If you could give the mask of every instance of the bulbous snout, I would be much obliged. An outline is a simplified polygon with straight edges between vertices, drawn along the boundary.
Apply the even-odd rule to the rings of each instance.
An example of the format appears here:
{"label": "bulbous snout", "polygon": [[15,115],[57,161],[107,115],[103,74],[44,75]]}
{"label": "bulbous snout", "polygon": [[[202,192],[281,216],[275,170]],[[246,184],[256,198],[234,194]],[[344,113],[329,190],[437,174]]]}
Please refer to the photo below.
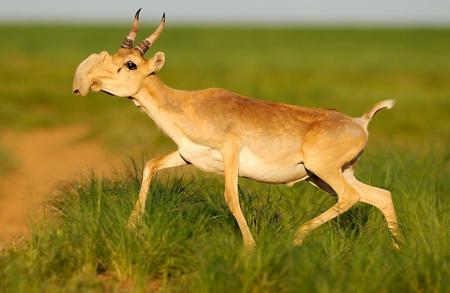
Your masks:
{"label": "bulbous snout", "polygon": [[107,54],[106,52],[103,52],[99,54],[93,54],[83,61],[80,64],[77,68],[74,76],[72,90],[75,95],[86,96],[91,89],[98,90],[98,81],[92,80],[91,74],[94,68],[100,66]]}
{"label": "bulbous snout", "polygon": [[79,76],[75,75],[72,89],[74,94],[77,95],[85,96],[89,91],[90,85],[85,81],[81,81],[81,79]]}

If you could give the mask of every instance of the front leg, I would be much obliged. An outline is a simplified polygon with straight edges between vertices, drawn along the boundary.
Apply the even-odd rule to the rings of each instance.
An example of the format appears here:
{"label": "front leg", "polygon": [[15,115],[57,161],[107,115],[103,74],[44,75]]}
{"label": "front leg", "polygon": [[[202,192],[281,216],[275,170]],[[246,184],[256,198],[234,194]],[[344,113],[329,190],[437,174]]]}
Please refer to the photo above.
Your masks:
{"label": "front leg", "polygon": [[128,221],[128,228],[132,228],[136,226],[137,223],[145,211],[145,205],[148,192],[152,178],[156,173],[158,171],[163,169],[170,168],[187,164],[187,163],[180,155],[178,151],[176,151],[170,154],[149,160],[146,164],[143,173],[143,178],[140,190],[139,197],[136,203],[132,213]]}
{"label": "front leg", "polygon": [[241,209],[239,204],[238,183],[239,155],[239,145],[231,145],[223,148],[222,153],[224,164],[225,195],[225,199],[227,204],[235,218],[238,224],[241,231],[243,237],[244,245],[247,249],[252,249],[255,245],[255,241],[251,233]]}

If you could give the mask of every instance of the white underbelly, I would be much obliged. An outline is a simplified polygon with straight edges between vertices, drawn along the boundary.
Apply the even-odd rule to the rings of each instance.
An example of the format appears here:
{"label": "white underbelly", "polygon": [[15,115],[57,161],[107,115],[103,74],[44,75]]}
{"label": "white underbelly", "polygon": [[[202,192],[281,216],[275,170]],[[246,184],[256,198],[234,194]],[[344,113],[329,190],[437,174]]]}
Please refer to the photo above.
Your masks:
{"label": "white underbelly", "polygon": [[[296,162],[281,163],[279,162],[271,162],[268,160],[263,160],[246,148],[243,148],[240,153],[239,160],[239,176],[253,179],[260,182],[277,183],[287,183],[307,178],[307,174],[303,164]],[[222,174],[224,170],[223,158],[220,152],[216,149],[206,146],[197,144],[183,138],[182,143],[179,147],[179,153],[185,160],[204,171]]]}
{"label": "white underbelly", "polygon": [[239,164],[239,176],[250,178],[261,182],[276,183],[286,183],[306,178],[307,174],[303,164],[295,161],[287,162],[279,162],[267,160],[263,160],[249,150],[245,148],[241,150]]}

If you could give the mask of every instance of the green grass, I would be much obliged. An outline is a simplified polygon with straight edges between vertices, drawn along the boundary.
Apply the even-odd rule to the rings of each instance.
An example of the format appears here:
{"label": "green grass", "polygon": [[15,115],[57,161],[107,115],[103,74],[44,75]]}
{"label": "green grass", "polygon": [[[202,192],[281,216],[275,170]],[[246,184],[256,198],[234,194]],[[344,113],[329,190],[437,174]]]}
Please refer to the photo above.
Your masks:
{"label": "green grass", "polygon": [[[218,176],[197,176],[178,180],[175,173],[166,172],[151,187],[144,224],[134,233],[124,228],[139,189],[140,171],[133,169],[112,179],[89,177],[67,186],[49,205],[46,221],[34,223],[31,239],[0,251],[0,278],[3,290],[8,292],[55,291],[150,290],[157,287],[167,291],[194,292],[311,292],[445,292],[450,275],[450,178],[449,150],[450,68],[450,29],[254,28],[178,28],[169,25],[152,51],[163,50],[166,54],[166,64],[160,77],[174,88],[189,89],[219,86],[252,96],[308,106],[334,108],[357,117],[379,99],[396,98],[395,109],[377,114],[370,126],[370,140],[356,173],[364,182],[392,190],[402,233],[402,248],[399,253],[392,250],[387,226],[378,210],[361,204],[313,232],[301,247],[292,248],[290,242],[296,228],[332,205],[336,199],[304,183],[290,187],[260,184],[245,180],[240,181],[241,204],[258,244],[254,253],[245,253],[239,230],[223,199],[223,183]],[[0,43],[0,82],[0,130],[8,128],[23,131],[37,127],[75,123],[93,125],[92,135],[101,138],[111,149],[128,154],[144,152],[152,155],[165,152],[176,147],[156,129],[151,121],[127,101],[101,94],[92,94],[83,98],[71,95],[71,80],[77,64],[92,52],[116,49],[128,29],[117,27],[58,27],[2,26],[0,32],[8,36],[8,41]]]}
{"label": "green grass", "polygon": [[301,247],[292,247],[290,242],[296,228],[331,205],[334,199],[309,185],[299,184],[292,188],[256,184],[246,180],[241,181],[241,204],[258,244],[254,252],[248,253],[243,248],[239,230],[222,197],[222,183],[217,177],[189,180],[169,179],[156,181],[152,187],[144,224],[132,233],[124,228],[139,189],[139,172],[132,171],[113,179],[87,178],[80,182],[68,185],[50,205],[52,218],[34,225],[32,240],[3,252],[0,257],[0,278],[6,291],[52,291],[119,290],[124,287],[139,290],[147,290],[156,286],[164,291],[187,292],[409,292],[445,292],[450,274],[450,230],[449,197],[448,174],[442,172],[443,163],[430,153],[430,160],[411,160],[411,154],[394,155],[385,153],[366,157],[362,162],[361,176],[369,183],[387,188],[393,191],[402,230],[402,243],[400,252],[393,251],[386,224],[379,211],[366,205],[359,204],[350,211],[312,233]]}

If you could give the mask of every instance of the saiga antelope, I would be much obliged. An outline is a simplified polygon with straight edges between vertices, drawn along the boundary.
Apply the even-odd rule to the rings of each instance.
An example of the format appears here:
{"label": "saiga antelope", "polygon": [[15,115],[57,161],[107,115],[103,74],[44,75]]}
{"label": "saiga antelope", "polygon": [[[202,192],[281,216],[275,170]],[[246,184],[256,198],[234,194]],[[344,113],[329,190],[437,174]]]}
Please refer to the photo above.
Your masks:
{"label": "saiga antelope", "polygon": [[238,176],[245,177],[261,182],[291,184],[305,180],[330,193],[337,195],[337,203],[315,218],[300,226],[293,240],[294,245],[299,245],[310,231],[350,209],[357,202],[368,203],[378,208],[383,214],[395,241],[398,235],[397,221],[390,192],[358,181],[353,174],[354,166],[367,143],[368,136],[367,125],[378,110],[393,107],[393,100],[380,101],[361,117],[353,118],[333,110],[309,108],[249,98],[223,89],[215,88],[193,91],[175,90],[163,83],[156,74],[164,66],[165,54],[159,51],[149,59],[144,58],[145,53],[161,34],[165,23],[165,15],[154,33],[133,47],[138,28],[139,10],[136,14],[131,30],[116,53],[110,54],[105,51],[91,55],[77,67],[73,84],[73,92],[83,96],[91,91],[101,91],[120,97],[127,97],[153,120],[177,145],[178,149],[170,154],[149,160],[145,166],[139,196],[129,220],[129,226],[134,226],[143,214],[151,180],[158,170],[191,164],[204,171],[223,174],[225,183],[225,199],[240,228],[245,246],[251,249],[255,242],[240,207],[238,196]]}

